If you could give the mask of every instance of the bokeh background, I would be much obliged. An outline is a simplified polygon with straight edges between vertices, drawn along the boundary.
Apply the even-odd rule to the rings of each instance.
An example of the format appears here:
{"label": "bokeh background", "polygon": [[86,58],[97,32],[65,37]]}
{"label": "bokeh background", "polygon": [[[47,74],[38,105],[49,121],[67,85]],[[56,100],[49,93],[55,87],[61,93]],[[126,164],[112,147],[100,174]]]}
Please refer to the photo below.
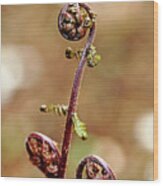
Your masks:
{"label": "bokeh background", "polygon": [[[91,154],[99,155],[109,163],[116,173],[119,179],[153,180],[153,55],[153,2],[115,2],[113,3],[91,3],[90,5],[97,14],[97,28],[95,41],[94,43],[102,57],[101,63],[94,69],[86,68],[79,101],[79,113],[81,118],[87,125],[89,136],[88,141],[82,141],[74,134],[69,157],[67,175],[68,178],[74,178],[76,168],[78,163],[82,157]],[[57,141],[60,147],[62,142],[65,118],[59,117],[53,114],[44,114],[39,112],[39,108],[41,104],[55,103],[68,103],[74,74],[77,64],[75,60],[70,61],[65,58],[64,53],[66,47],[70,46],[76,49],[81,48],[85,44],[86,38],[79,42],[69,42],[63,39],[57,28],[57,16],[63,4],[46,4],[42,5],[2,5],[2,65],[1,69],[2,81],[2,176],[31,177],[45,177],[40,171],[29,162],[24,143],[26,136],[32,131],[38,131],[47,135]]]}

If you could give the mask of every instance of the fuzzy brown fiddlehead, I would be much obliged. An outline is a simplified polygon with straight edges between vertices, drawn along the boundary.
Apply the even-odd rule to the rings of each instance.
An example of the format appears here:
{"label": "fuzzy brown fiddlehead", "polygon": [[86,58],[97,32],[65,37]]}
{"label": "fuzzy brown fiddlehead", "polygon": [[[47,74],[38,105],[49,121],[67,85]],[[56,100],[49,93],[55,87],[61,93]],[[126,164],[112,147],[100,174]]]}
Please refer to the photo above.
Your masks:
{"label": "fuzzy brown fiddlehead", "polygon": [[59,163],[60,157],[60,153],[55,142],[48,137],[42,134],[37,132],[32,132],[27,138],[25,143],[26,145],[27,153],[28,151],[30,161],[39,169],[44,173],[46,177],[51,178],[58,178]]}
{"label": "fuzzy brown fiddlehead", "polygon": [[[91,179],[96,179],[111,180],[115,180],[116,178],[115,174],[113,172],[106,162],[102,159],[100,157],[93,155],[92,155],[85,157],[79,164],[76,173],[76,178],[80,179],[84,178]],[[84,176],[84,171],[86,175]]]}
{"label": "fuzzy brown fiddlehead", "polygon": [[95,14],[87,9],[79,3],[70,3],[66,5],[65,5],[61,11],[58,18],[58,27],[60,32],[65,39],[72,41],[77,41],[81,39],[85,36],[88,29],[92,27],[93,23],[95,20]]}

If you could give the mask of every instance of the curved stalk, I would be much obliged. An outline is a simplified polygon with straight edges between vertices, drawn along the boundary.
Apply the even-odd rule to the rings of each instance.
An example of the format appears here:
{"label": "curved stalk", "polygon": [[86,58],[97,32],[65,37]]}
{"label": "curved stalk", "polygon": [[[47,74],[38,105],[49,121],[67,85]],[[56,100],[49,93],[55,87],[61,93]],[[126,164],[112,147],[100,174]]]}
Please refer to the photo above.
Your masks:
{"label": "curved stalk", "polygon": [[[94,23],[92,27],[91,27],[90,31],[82,56],[75,74],[75,78],[74,78],[72,90],[70,99],[69,103],[68,112],[65,128],[61,155],[59,169],[59,178],[64,178],[65,176],[66,167],[69,150],[71,140],[72,136],[72,117],[73,113],[77,111],[77,104],[79,95],[79,91],[81,84],[85,66],[86,62],[86,53],[88,49],[92,43],[94,39],[95,31],[95,25]],[[82,6],[87,10],[89,10],[89,7],[86,5],[82,3],[79,4]]]}

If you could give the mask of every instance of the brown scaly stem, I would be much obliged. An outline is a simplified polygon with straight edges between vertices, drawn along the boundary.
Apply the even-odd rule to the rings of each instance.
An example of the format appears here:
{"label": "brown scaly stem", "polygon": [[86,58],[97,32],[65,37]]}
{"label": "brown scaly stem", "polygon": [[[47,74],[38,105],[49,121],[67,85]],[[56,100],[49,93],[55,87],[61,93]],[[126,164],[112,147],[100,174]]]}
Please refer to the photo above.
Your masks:
{"label": "brown scaly stem", "polygon": [[[95,25],[94,23],[90,30],[89,36],[88,37],[87,42],[84,49],[82,57],[79,63],[78,67],[76,71],[72,89],[71,95],[69,103],[68,114],[67,116],[65,128],[61,155],[59,167],[59,178],[64,178],[65,176],[66,167],[69,150],[71,140],[72,136],[72,117],[73,113],[75,113],[77,109],[77,103],[79,94],[80,84],[81,86],[82,77],[84,72],[84,68],[86,63],[86,53],[88,49],[92,43],[94,39],[95,31]],[[79,3],[80,6],[84,7],[87,11],[90,10],[88,6],[82,3]]]}

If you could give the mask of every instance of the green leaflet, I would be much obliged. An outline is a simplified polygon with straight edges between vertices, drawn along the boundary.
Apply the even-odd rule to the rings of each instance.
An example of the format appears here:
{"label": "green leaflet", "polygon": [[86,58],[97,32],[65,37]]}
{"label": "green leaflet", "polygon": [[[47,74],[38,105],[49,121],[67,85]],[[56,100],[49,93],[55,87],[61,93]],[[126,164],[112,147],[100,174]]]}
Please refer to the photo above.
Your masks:
{"label": "green leaflet", "polygon": [[86,124],[81,121],[78,116],[77,113],[74,113],[72,117],[73,127],[74,125],[74,130],[79,137],[84,140],[85,140],[89,137],[88,136],[86,128]]}
{"label": "green leaflet", "polygon": [[[94,67],[98,65],[101,60],[101,57],[98,53],[97,55],[96,47],[93,45],[91,45],[89,49],[88,48],[86,56],[87,62],[87,66],[90,67]],[[78,55],[80,59],[81,58],[83,53],[84,48],[83,50],[83,48],[78,51],[77,52],[77,57]]]}
{"label": "green leaflet", "polygon": [[[77,113],[74,113],[72,116],[72,120],[75,133],[82,139],[85,140],[89,137],[88,136],[86,128],[86,124],[81,121],[78,116]],[[40,110],[41,112],[48,113],[54,113],[60,116],[66,116],[68,111],[68,106],[66,105],[57,105],[52,104],[48,105],[41,105]]]}
{"label": "green leaflet", "polygon": [[[98,53],[97,55],[96,47],[93,45],[91,45],[89,49],[88,49],[86,54],[87,66],[92,68],[98,65],[101,60],[101,57]],[[78,60],[82,57],[84,49],[82,48],[75,52],[71,47],[68,47],[65,52],[65,54],[66,58],[71,59],[73,59],[75,56]]]}
{"label": "green leaflet", "polygon": [[51,104],[49,105],[41,105],[40,110],[41,112],[50,113],[54,113],[59,115],[60,116],[66,116],[68,111],[68,106],[66,105],[57,105]]}

